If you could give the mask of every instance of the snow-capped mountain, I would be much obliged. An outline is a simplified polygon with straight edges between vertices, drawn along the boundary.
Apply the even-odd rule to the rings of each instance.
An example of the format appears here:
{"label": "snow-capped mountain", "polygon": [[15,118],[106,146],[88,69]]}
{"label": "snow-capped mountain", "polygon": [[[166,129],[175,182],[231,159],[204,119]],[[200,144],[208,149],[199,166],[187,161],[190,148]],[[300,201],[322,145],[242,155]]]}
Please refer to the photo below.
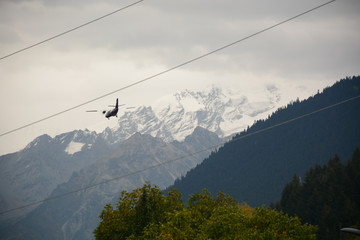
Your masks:
{"label": "snow-capped mountain", "polygon": [[227,91],[214,87],[209,91],[191,91],[187,90],[162,98],[152,106],[145,106],[137,108],[135,111],[127,112],[119,118],[119,127],[112,130],[112,135],[116,136],[116,139],[125,139],[132,135],[134,132],[138,132],[161,138],[168,142],[175,140],[181,141],[193,131],[198,125],[215,133],[220,137],[224,137],[240,131],[251,125],[256,120],[260,118],[265,118],[274,109],[280,106],[280,93],[276,86],[272,85],[268,85],[263,89],[259,89],[256,97],[249,98],[243,93]]}
{"label": "snow-capped mountain", "polygon": [[[58,135],[53,138],[47,135],[40,136],[27,145],[24,149],[18,152],[0,157],[0,211],[4,211],[38,201],[63,191],[71,191],[75,188],[95,183],[135,169],[143,169],[154,163],[158,163],[204,149],[217,144],[222,141],[219,137],[228,136],[245,128],[260,118],[265,118],[272,110],[280,105],[280,94],[277,88],[270,85],[258,90],[258,94],[255,98],[247,96],[243,93],[227,91],[217,88],[202,92],[186,90],[160,99],[155,105],[139,107],[133,111],[125,112],[118,120],[119,125],[114,129],[106,128],[102,133],[86,130],[78,130]],[[75,208],[58,223],[58,234],[74,239],[75,235],[89,236],[89,226],[93,226],[94,221],[90,225],[85,221],[88,216],[94,217],[103,206],[104,201],[111,200],[111,196],[125,189],[129,190],[148,180],[164,188],[172,184],[174,180],[187,172],[207,156],[208,152],[188,160],[166,166],[162,166],[135,177],[122,180],[114,187],[94,192],[94,197],[90,200],[86,197],[76,201]],[[36,206],[29,207],[0,216],[0,221],[3,226],[12,224],[20,216],[24,217],[28,215],[37,218],[36,215],[30,215]],[[65,207],[65,203],[60,201],[60,206]]]}
{"label": "snow-capped mountain", "polygon": [[0,180],[1,192],[0,199],[2,203],[0,209],[7,209],[30,201],[36,201],[45,197],[59,184],[68,180],[72,173],[79,170],[92,163],[122,142],[137,132],[160,138],[167,142],[176,140],[182,141],[199,126],[216,133],[220,137],[228,136],[245,128],[253,123],[255,119],[266,117],[269,112],[279,105],[280,96],[279,91],[274,85],[268,85],[263,89],[259,89],[257,98],[250,98],[242,93],[228,91],[214,87],[207,91],[191,91],[187,90],[162,98],[152,106],[142,106],[119,117],[119,125],[114,129],[107,128],[103,132],[99,133],[87,130],[79,130],[59,135],[53,138],[47,135],[40,136],[27,145],[22,151],[2,156],[0,174]]}

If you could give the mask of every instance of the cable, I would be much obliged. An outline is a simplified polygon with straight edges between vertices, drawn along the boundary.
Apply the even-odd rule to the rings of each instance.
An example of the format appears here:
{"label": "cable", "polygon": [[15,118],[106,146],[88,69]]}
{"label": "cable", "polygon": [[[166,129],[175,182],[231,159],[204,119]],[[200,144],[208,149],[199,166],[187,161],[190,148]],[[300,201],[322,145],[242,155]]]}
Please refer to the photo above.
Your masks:
{"label": "cable", "polygon": [[353,97],[334,104],[319,109],[314,111],[291,119],[257,131],[241,136],[234,138],[231,140],[214,145],[203,149],[174,159],[159,163],[149,167],[131,172],[127,174],[116,177],[84,187],[68,192],[50,197],[21,206],[0,212],[0,215],[18,210],[25,208],[45,202],[56,199],[64,197],[78,192],[85,191],[91,188],[108,183],[121,179],[152,169],[156,168],[160,166],[178,161],[185,158],[190,157],[203,152],[220,147],[225,144],[238,141],[246,138],[269,130],[298,120],[315,114],[338,106],[346,103],[360,98],[360,95]]}
{"label": "cable", "polygon": [[93,23],[102,19],[110,16],[121,11],[133,6],[145,0],[140,0],[138,1],[133,3],[107,14],[95,19],[85,23],[81,25],[71,29],[59,34],[44,40],[29,46],[14,52],[10,54],[4,56],[0,58],[0,60],[2,60],[9,57],[19,53],[37,46],[45,43],[59,37],[64,35],[81,28]]}
{"label": "cable", "polygon": [[270,30],[281,25],[297,18],[313,11],[331,3],[337,0],[332,0],[306,11],[299,14],[288,19],[266,28],[262,30],[243,38],[216,49],[205,54],[192,59],[175,66],[163,71],[136,82],[103,95],[83,103],[62,111],[41,119],[33,122],[14,129],[0,134],[0,137],[4,136],[11,133],[18,131],[25,128],[36,124],[49,119],[65,113],[83,106],[103,98],[113,94],[135,86],[172,71],[199,60],[213,54],[230,47],[241,42],[251,38],[255,36]]}

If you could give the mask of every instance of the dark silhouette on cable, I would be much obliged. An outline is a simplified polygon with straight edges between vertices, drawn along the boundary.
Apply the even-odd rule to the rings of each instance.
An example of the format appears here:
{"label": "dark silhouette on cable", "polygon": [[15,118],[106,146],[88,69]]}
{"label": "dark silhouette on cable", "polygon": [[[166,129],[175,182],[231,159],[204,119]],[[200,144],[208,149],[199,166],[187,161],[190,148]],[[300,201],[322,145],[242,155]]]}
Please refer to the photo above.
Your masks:
{"label": "dark silhouette on cable", "polygon": [[[101,111],[102,113],[103,114],[104,114],[106,118],[110,119],[110,117],[114,116],[118,117],[117,113],[118,113],[119,106],[123,106],[126,104],[123,104],[119,105],[118,102],[118,97],[116,100],[116,105],[109,105],[109,107],[115,107],[111,110],[107,110],[109,111],[105,110]],[[100,112],[97,110],[89,110],[86,112]],[[130,109],[135,107],[128,107],[125,109]]]}

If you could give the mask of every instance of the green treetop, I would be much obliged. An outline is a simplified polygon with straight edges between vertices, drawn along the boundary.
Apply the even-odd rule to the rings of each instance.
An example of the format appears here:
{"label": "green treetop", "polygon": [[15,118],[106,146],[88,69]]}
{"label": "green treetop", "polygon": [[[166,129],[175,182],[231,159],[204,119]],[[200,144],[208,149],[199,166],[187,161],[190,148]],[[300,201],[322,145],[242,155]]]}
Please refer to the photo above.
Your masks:
{"label": "green treetop", "polygon": [[101,221],[94,232],[96,239],[100,240],[121,239],[174,239],[178,240],[189,239],[307,239],[316,239],[315,232],[316,228],[307,224],[302,224],[299,218],[286,215],[281,212],[274,210],[262,208],[258,208],[254,209],[245,204],[239,204],[230,196],[220,192],[214,198],[206,189],[201,193],[191,195],[186,207],[182,202],[181,194],[174,190],[170,191],[167,196],[164,196],[158,187],[153,187],[149,184],[145,184],[142,188],[139,188],[130,193],[124,191],[121,196],[116,206],[106,205],[100,216]]}

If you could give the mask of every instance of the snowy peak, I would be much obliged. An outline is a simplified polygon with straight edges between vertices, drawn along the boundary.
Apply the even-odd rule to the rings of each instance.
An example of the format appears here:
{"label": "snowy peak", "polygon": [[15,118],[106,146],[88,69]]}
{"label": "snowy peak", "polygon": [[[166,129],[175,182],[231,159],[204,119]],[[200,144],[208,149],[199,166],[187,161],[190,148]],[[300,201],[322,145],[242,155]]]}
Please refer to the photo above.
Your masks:
{"label": "snowy peak", "polygon": [[99,136],[95,131],[91,132],[87,129],[85,129],[85,131],[80,130],[76,130],[71,132],[62,134],[55,137],[55,141],[60,144],[64,146],[64,150],[67,154],[72,155],[76,153],[81,151],[85,145],[86,145],[89,150],[95,142]]}
{"label": "snowy peak", "polygon": [[96,132],[94,131],[92,131],[92,132],[87,129],[83,130],[75,130],[71,132],[65,133],[59,135],[54,138],[56,142],[61,142],[62,144],[70,141],[83,142],[91,141],[95,141],[98,136]]}
{"label": "snowy peak", "polygon": [[36,138],[25,147],[24,150],[25,150],[38,146],[44,145],[50,142],[52,139],[49,135],[45,134],[43,135],[42,135]]}
{"label": "snowy peak", "polygon": [[251,98],[247,97],[244,92],[235,92],[214,87],[207,91],[195,91],[185,90],[162,98],[152,106],[146,106],[140,107],[134,111],[125,113],[119,120],[119,128],[114,130],[114,135],[119,139],[126,139],[136,132],[161,138],[168,142],[175,140],[182,141],[187,136],[191,134],[198,125],[219,135],[221,137],[227,136],[244,129],[259,118],[265,118],[274,108],[278,107],[280,99],[279,89],[274,85],[267,85],[262,89],[258,89]]}

